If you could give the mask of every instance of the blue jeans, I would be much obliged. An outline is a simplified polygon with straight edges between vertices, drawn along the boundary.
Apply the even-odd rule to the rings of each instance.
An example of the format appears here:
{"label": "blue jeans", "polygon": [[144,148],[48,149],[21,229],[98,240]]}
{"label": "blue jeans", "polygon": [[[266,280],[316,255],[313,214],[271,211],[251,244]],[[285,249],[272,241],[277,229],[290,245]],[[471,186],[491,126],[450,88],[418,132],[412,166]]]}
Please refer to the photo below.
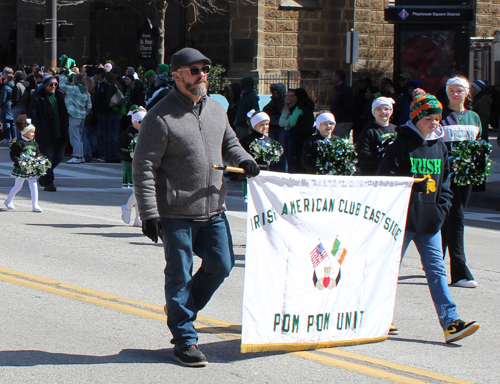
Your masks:
{"label": "blue jeans", "polygon": [[105,114],[103,115],[99,115],[99,122],[101,126],[102,132],[102,139],[100,151],[100,155],[107,160],[118,160],[122,158],[117,154],[116,150],[120,126],[121,115],[109,114]]}
{"label": "blue jeans", "polygon": [[39,143],[39,147],[42,154],[48,158],[52,164],[51,168],[47,169],[47,174],[43,177],[43,181],[44,185],[54,185],[54,170],[58,164],[60,164],[64,157],[64,153],[66,148],[66,143],[63,139],[55,140],[52,142],[45,142]]}
{"label": "blue jeans", "polygon": [[443,259],[442,244],[441,235],[440,231],[434,234],[415,233],[407,231],[405,233],[402,256],[404,255],[411,241],[413,240],[420,255],[422,265],[424,269],[432,299],[442,328],[445,329],[455,321],[460,318],[456,311],[456,304],[452,301],[447,282],[447,274]]}
{"label": "blue jeans", "polygon": [[15,128],[15,122],[19,116],[19,115],[24,114],[28,113],[27,112],[25,107],[15,107],[10,111],[12,111],[14,126],[16,136],[17,140],[21,140],[21,132],[16,129]]}
{"label": "blue jeans", "polygon": [[[199,221],[180,219],[161,218],[162,232],[162,239],[164,244],[166,261],[165,276],[165,293],[168,315],[167,324],[173,336],[171,343],[175,345],[175,349],[179,349],[188,345],[197,345],[198,336],[193,324],[199,311],[204,307],[232,269],[235,260],[233,251],[232,238],[226,216],[223,214],[206,221]],[[202,259],[202,263],[197,272],[193,275],[193,252]]]}
{"label": "blue jeans", "polygon": [[3,121],[2,121],[4,137],[4,140],[11,140],[16,138],[15,128],[14,123],[12,120],[5,120]]}
{"label": "blue jeans", "polygon": [[73,157],[79,158],[84,158],[83,147],[84,146],[83,139],[83,135],[84,119],[80,118],[75,118],[69,115],[69,132],[70,140],[73,150]]}

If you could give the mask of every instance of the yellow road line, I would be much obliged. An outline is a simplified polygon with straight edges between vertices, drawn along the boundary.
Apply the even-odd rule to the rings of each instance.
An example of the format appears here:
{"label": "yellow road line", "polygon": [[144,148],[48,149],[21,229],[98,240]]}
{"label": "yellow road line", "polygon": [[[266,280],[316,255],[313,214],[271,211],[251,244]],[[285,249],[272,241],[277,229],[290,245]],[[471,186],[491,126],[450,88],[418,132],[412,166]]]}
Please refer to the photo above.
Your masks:
{"label": "yellow road line", "polygon": [[115,310],[138,316],[150,319],[166,321],[166,316],[163,314],[157,314],[150,311],[143,310],[114,302],[67,291],[55,287],[33,282],[10,276],[6,276],[0,273],[0,280],[11,283],[58,295],[105,307]]}
{"label": "yellow road line", "polygon": [[[0,280],[57,295],[104,307],[129,314],[154,320],[167,321],[162,306],[130,299],[90,289],[1,267],[0,268]],[[399,383],[424,383],[421,381],[389,372],[325,356],[311,352],[291,352],[290,355],[303,358],[320,363],[353,371],[373,377],[380,378]],[[321,349],[317,351],[353,359],[399,371],[431,378],[451,383],[464,384],[469,382],[451,377],[378,359],[352,353],[335,349]],[[201,332],[216,334],[226,339],[236,340],[241,338],[241,326],[227,322],[202,316],[197,316],[196,329]]]}
{"label": "yellow road line", "polygon": [[393,369],[434,379],[444,381],[451,383],[462,384],[475,384],[475,383],[444,375],[437,373],[403,365],[380,359],[362,355],[357,354],[345,351],[336,349],[319,349],[318,351],[361,361],[376,365],[382,366]]}
{"label": "yellow road line", "polygon": [[300,357],[320,363],[345,369],[369,376],[386,380],[398,383],[419,384],[426,383],[427,382],[418,380],[405,376],[398,375],[393,373],[356,364],[341,360],[333,359],[310,352],[292,352],[291,355]]}
{"label": "yellow road line", "polygon": [[[166,321],[166,317],[163,311],[163,306],[147,303],[94,290],[74,285],[9,269],[0,267],[0,280],[59,295],[93,304],[149,319]],[[196,327],[201,331],[208,331],[219,334],[228,333],[241,333],[241,326],[227,322],[202,316],[197,316],[197,323],[207,324],[211,327]]]}

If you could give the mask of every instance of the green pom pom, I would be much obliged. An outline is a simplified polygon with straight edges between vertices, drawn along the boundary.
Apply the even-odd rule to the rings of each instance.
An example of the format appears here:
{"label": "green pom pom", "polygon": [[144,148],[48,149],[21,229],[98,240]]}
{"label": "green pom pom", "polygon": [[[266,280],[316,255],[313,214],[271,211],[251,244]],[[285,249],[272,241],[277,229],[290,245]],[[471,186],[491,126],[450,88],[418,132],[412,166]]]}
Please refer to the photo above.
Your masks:
{"label": "green pom pom", "polygon": [[318,169],[317,174],[324,174],[344,176],[349,176],[353,175],[356,169],[357,161],[357,155],[352,145],[350,145],[348,140],[335,138],[330,142],[319,141],[318,146],[318,154],[316,160],[316,165]]}
{"label": "green pom pom", "polygon": [[257,159],[261,159],[268,164],[272,162],[278,162],[280,157],[283,153],[283,149],[279,142],[271,140],[267,141],[262,139],[257,139],[250,143],[249,149],[252,155]]}
{"label": "green pom pom", "polygon": [[46,175],[47,171],[52,165],[48,158],[44,156],[33,157],[22,154],[18,162],[21,168],[27,175],[32,176],[40,177]]}
{"label": "green pom pom", "polygon": [[449,158],[451,170],[451,181],[459,186],[478,185],[485,183],[488,176],[492,174],[490,171],[492,164],[490,157],[492,150],[492,145],[482,140],[478,141],[463,141],[449,151]]}

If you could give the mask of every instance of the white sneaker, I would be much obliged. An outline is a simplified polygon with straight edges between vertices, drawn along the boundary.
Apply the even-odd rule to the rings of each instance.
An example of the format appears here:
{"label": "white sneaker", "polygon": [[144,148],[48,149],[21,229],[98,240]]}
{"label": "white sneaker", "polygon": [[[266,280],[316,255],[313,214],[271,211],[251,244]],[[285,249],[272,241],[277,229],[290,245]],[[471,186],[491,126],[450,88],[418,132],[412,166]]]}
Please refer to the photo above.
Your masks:
{"label": "white sneaker", "polygon": [[136,217],[133,225],[135,227],[142,227],[142,222],[139,217]]}
{"label": "white sneaker", "polygon": [[15,207],[12,201],[5,200],[4,203],[8,210],[14,210],[15,208]]}
{"label": "white sneaker", "polygon": [[125,204],[121,206],[122,214],[121,218],[123,219],[121,220],[128,224],[131,222],[131,215],[132,211],[127,209],[126,206],[126,204]]}
{"label": "white sneaker", "polygon": [[452,285],[452,286],[457,287],[470,288],[474,288],[478,287],[478,283],[476,281],[472,280],[470,280],[462,279],[453,284]]}
{"label": "white sneaker", "polygon": [[41,213],[42,211],[42,210],[38,205],[34,205],[36,206],[33,206],[33,212]]}
{"label": "white sneaker", "polygon": [[65,162],[68,164],[79,164],[83,162],[78,158],[74,157],[69,160]]}

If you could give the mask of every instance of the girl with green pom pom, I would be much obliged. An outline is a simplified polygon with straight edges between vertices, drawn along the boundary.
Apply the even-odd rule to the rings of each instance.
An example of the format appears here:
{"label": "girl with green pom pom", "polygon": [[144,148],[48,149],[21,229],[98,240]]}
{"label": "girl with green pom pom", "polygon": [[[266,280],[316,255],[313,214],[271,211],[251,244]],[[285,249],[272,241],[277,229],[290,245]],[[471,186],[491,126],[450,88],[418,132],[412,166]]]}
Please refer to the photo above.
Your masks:
{"label": "girl with green pom pom", "polygon": [[302,164],[306,169],[308,174],[318,174],[325,173],[320,171],[317,165],[317,162],[319,142],[329,142],[338,136],[332,135],[336,125],[336,121],[334,115],[328,112],[326,113],[322,113],[316,117],[314,125],[316,127],[317,133],[306,140],[303,146],[302,153]]}
{"label": "girl with green pom pom", "polygon": [[20,162],[22,155],[33,157],[41,156],[40,150],[35,140],[35,133],[36,129],[29,118],[28,120],[25,114],[21,114],[15,122],[16,128],[21,134],[21,139],[12,144],[10,148],[10,156],[14,163],[14,169],[11,174],[15,179],[15,184],[4,203],[8,210],[14,210],[15,208],[13,200],[16,195],[22,188],[26,179],[28,179],[32,202],[33,211],[39,213],[43,211],[38,204],[38,193],[37,176],[35,172],[28,171],[21,166]]}
{"label": "girl with green pom pom", "polygon": [[373,102],[371,106],[372,113],[376,121],[365,127],[358,137],[356,144],[356,151],[358,155],[360,172],[362,176],[366,176],[375,175],[385,151],[385,147],[395,139],[396,135],[396,126],[389,122],[393,113],[393,106],[395,102],[392,98],[382,97],[378,97]]}
{"label": "girl with green pom pom", "polygon": [[250,148],[251,143],[257,140],[260,140],[266,142],[270,142],[270,138],[268,137],[269,131],[270,116],[266,113],[252,110],[247,113],[247,116],[250,120],[250,124],[252,128],[251,133],[245,136],[241,139],[241,145],[247,152],[255,157],[258,164],[264,166],[267,170],[267,163],[264,159],[257,156]]}
{"label": "girl with green pom pom", "polygon": [[[269,134],[270,116],[266,113],[252,110],[247,113],[252,129],[251,133],[245,136],[241,140],[241,144],[244,149],[255,158],[255,160],[261,169],[268,170],[270,162],[277,162],[283,152],[283,149],[278,141],[271,140],[268,135]],[[243,183],[244,198],[247,202],[247,185],[245,180]]]}
{"label": "girl with green pom pom", "polygon": [[[452,204],[449,214],[442,228],[443,251],[445,255],[447,248],[450,258],[451,285],[459,287],[474,288],[478,285],[468,267],[464,250],[464,230],[465,226],[464,211],[472,191],[472,184],[462,185],[458,179],[461,170],[455,170],[455,175],[451,179],[450,186],[453,193]],[[441,123],[445,131],[445,141],[449,151],[458,144],[465,145],[469,142],[474,142],[481,134],[482,129],[480,118],[475,112],[466,109],[465,105],[468,100],[470,86],[468,80],[462,76],[458,76],[449,79],[446,84],[446,90],[449,102],[448,106],[443,108],[443,115]]]}

